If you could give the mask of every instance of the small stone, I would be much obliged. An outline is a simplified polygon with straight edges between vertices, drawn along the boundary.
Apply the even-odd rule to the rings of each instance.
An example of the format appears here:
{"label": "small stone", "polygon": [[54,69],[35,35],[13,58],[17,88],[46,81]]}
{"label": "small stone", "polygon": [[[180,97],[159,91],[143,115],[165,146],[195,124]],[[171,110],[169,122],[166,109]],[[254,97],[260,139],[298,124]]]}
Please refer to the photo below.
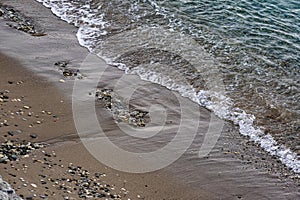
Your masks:
{"label": "small stone", "polygon": [[12,160],[17,160],[18,159],[17,154],[16,156],[15,154],[11,156]]}
{"label": "small stone", "polygon": [[37,188],[37,185],[33,183],[30,185],[35,188]]}
{"label": "small stone", "polygon": [[11,131],[6,132],[9,134],[7,135],[14,136],[14,133]]}
{"label": "small stone", "polygon": [[60,83],[64,83],[66,81],[62,79],[59,80]]}
{"label": "small stone", "polygon": [[34,134],[30,134],[30,137],[33,138],[37,138],[37,135],[33,133]]}
{"label": "small stone", "polygon": [[29,109],[31,107],[27,106],[23,106],[24,109]]}
{"label": "small stone", "polygon": [[1,163],[5,162],[8,158],[6,155],[0,154],[0,163]]}
{"label": "small stone", "polygon": [[13,84],[13,81],[8,81],[9,84]]}

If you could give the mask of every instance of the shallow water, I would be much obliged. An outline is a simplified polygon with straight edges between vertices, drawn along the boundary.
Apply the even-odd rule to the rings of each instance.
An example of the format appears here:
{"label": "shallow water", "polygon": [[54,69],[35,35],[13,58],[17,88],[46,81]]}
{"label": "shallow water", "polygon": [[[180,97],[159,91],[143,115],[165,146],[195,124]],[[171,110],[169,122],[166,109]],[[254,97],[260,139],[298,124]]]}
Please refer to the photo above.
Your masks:
{"label": "shallow water", "polygon": [[299,153],[300,97],[299,86],[300,70],[299,65],[300,53],[300,3],[294,0],[284,1],[216,1],[202,1],[198,0],[172,1],[139,0],[113,1],[100,0],[80,1],[66,1],[38,0],[51,8],[52,12],[69,22],[79,27],[77,35],[80,43],[94,53],[105,59],[110,64],[118,67],[129,73],[138,74],[142,79],[157,83],[177,92],[212,111],[221,118],[232,122],[240,127],[240,133],[261,145],[265,150],[278,157],[290,168],[297,173],[300,169]]}

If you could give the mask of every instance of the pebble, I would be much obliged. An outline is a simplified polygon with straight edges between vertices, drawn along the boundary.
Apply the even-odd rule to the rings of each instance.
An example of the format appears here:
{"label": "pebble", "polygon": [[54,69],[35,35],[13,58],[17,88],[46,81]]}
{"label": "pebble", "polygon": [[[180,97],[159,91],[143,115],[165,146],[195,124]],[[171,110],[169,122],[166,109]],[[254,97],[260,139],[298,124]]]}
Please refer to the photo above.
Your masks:
{"label": "pebble", "polygon": [[25,109],[30,109],[30,107],[25,105],[25,106],[22,107]]}
{"label": "pebble", "polygon": [[62,79],[59,80],[60,83],[64,83],[66,81]]}
{"label": "pebble", "polygon": [[14,136],[14,132],[10,131],[6,132],[9,134],[7,135]]}
{"label": "pebble", "polygon": [[4,120],[3,125],[6,126],[10,126],[10,124],[6,121],[8,120]]}
{"label": "pebble", "polygon": [[0,154],[0,163],[6,162],[6,161],[8,158],[6,155]]}
{"label": "pebble", "polygon": [[37,136],[36,134],[30,134],[30,137],[34,139],[38,137]]}

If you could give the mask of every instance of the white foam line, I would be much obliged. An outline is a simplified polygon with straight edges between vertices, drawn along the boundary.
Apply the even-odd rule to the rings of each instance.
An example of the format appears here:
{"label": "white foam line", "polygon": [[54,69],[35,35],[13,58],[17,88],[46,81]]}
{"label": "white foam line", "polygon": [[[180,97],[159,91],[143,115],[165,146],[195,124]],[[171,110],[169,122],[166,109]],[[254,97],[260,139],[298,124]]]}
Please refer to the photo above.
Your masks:
{"label": "white foam line", "polygon": [[[232,121],[234,124],[239,126],[239,131],[242,135],[247,136],[253,141],[261,146],[266,151],[273,155],[278,157],[282,163],[296,173],[300,174],[300,160],[297,159],[297,154],[293,152],[288,148],[276,142],[271,135],[264,133],[261,129],[254,126],[255,117],[238,108],[233,108],[231,105],[231,100],[228,98],[212,92],[204,90],[197,92],[191,87],[177,84],[171,79],[167,77],[164,77],[159,73],[147,71],[141,68],[136,68],[132,71],[123,64],[117,63],[113,63],[111,59],[103,57],[100,58],[104,59],[109,64],[114,64],[120,69],[125,71],[125,73],[133,73],[139,75],[141,79],[162,85],[171,90],[179,92],[183,96],[189,98],[200,105],[209,109],[222,119]],[[73,24],[79,27],[77,35],[80,45],[81,45],[87,48],[92,52],[96,45],[97,37],[107,34],[102,28],[93,28],[95,25],[99,27],[105,27],[107,24],[103,20],[103,16],[96,16],[95,13],[90,13],[89,1],[78,9],[66,0],[35,0],[44,4],[43,5],[51,9],[52,12],[63,20]],[[223,100],[219,102],[212,102],[210,97],[216,97]],[[76,11],[77,16],[66,14],[68,10]]]}

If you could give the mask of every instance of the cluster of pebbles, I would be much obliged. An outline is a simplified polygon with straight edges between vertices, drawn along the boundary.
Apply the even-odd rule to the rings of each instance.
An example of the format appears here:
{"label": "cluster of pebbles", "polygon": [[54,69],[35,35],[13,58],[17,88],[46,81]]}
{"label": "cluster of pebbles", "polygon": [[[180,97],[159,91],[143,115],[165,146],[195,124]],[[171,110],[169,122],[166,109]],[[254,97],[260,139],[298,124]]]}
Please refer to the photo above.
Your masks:
{"label": "cluster of pebbles", "polygon": [[133,110],[129,110],[125,103],[122,100],[112,89],[110,89],[102,88],[104,89],[98,88],[95,95],[97,100],[103,103],[105,108],[111,111],[113,117],[117,123],[122,122],[124,122],[136,127],[145,127],[148,121],[149,121],[149,117],[148,112],[140,110],[135,109]]}
{"label": "cluster of pebbles", "polygon": [[[68,194],[73,192],[77,193],[78,197],[86,199],[89,198],[97,199],[98,198],[121,199],[122,196],[126,196],[127,192],[125,188],[121,188],[119,194],[116,193],[114,186],[107,184],[100,180],[101,178],[106,176],[106,174],[100,173],[96,173],[93,175],[90,174],[88,170],[86,170],[79,166],[75,166],[70,162],[68,167],[67,172],[72,178],[62,178],[55,181],[58,185],[59,189],[67,191]],[[65,199],[69,199],[66,196]]]}
{"label": "cluster of pebbles", "polygon": [[16,10],[12,7],[0,4],[0,18],[1,16],[5,19],[9,20],[12,23],[7,23],[7,25],[16,29],[27,33],[32,35],[33,36],[42,36],[47,35],[41,31],[38,31],[34,25],[33,21],[29,18],[24,16],[23,14]]}
{"label": "cluster of pebbles", "polygon": [[[5,127],[9,130],[2,136],[5,138],[9,136],[17,136],[24,132],[18,128],[20,124],[27,124],[29,128],[40,125],[44,122],[44,117],[48,117],[55,122],[60,119],[58,116],[49,111],[42,110],[42,111],[37,113],[33,111],[30,105],[25,104],[26,99],[24,95],[16,98],[11,97],[13,94],[8,90],[0,90],[0,107],[13,106],[15,110],[8,110],[6,111],[1,108],[3,110],[0,115],[0,127]],[[8,81],[9,84],[22,85],[23,81],[14,82],[12,81]],[[38,135],[34,133],[28,134],[32,140],[38,137]],[[11,124],[11,121],[14,121],[14,124]],[[19,120],[19,123],[16,122]]]}
{"label": "cluster of pebbles", "polygon": [[[8,174],[16,179],[17,179],[19,183],[14,182],[16,190],[17,191],[23,188],[29,191],[25,195],[21,193],[19,197],[11,186],[0,178],[0,199],[6,200],[15,199],[17,200],[22,199],[30,200],[31,199],[47,199],[51,196],[60,196],[54,191],[59,191],[64,194],[62,198],[67,200],[84,199],[123,199],[127,197],[128,192],[125,188],[125,182],[123,188],[115,188],[115,186],[107,183],[102,179],[105,179],[106,175],[105,173],[92,173],[80,166],[69,163],[66,165],[62,164],[62,161],[58,159],[55,152],[46,152],[47,144],[26,142],[20,143],[16,141],[6,141],[0,146],[2,158],[1,162],[6,164],[10,161],[18,161],[20,157],[32,158],[20,167],[17,166],[18,162],[11,162],[10,168],[21,170],[26,174],[29,167],[33,164],[37,165],[41,165],[41,172],[36,174],[36,175],[40,181],[39,183],[32,183],[21,177],[17,176],[12,172]],[[44,173],[43,170],[49,171],[60,171],[62,169],[62,173],[55,174]],[[38,189],[44,190],[44,192],[39,194]],[[36,149],[42,150],[37,153]],[[29,164],[31,159],[32,164]]]}
{"label": "cluster of pebbles", "polygon": [[[32,154],[32,163],[36,165],[42,165],[41,169],[43,169],[41,172],[36,174],[36,175],[40,181],[36,183],[31,183],[22,178],[23,177],[17,178],[23,183],[16,188],[18,189],[27,188],[31,195],[20,194],[20,197],[27,199],[35,199],[39,197],[39,199],[46,199],[51,196],[57,199],[75,200],[76,199],[125,199],[129,191],[124,188],[117,188],[113,185],[108,184],[105,180],[106,174],[104,173],[92,173],[80,166],[71,163],[63,164],[62,160],[58,160],[57,156],[55,152],[47,152],[43,150],[40,153]],[[53,171],[59,173],[45,173],[45,170],[49,172]],[[26,172],[28,166],[22,169]],[[40,192],[37,191],[38,188]]]}
{"label": "cluster of pebbles", "polygon": [[24,156],[29,154],[34,150],[42,148],[46,146],[46,144],[38,143],[27,142],[25,141],[19,142],[16,140],[10,140],[1,144],[0,149],[0,163],[6,163],[10,161],[14,161],[18,160],[20,156]]}
{"label": "cluster of pebbles", "polygon": [[9,95],[8,97],[9,90],[3,90],[5,91],[0,91],[0,103],[4,103],[9,101]]}
{"label": "cluster of pebbles", "polygon": [[83,75],[81,74],[79,69],[73,68],[68,65],[70,65],[70,61],[59,61],[53,64],[58,68],[58,69],[64,77],[71,77],[79,79],[82,79],[83,77]]}

